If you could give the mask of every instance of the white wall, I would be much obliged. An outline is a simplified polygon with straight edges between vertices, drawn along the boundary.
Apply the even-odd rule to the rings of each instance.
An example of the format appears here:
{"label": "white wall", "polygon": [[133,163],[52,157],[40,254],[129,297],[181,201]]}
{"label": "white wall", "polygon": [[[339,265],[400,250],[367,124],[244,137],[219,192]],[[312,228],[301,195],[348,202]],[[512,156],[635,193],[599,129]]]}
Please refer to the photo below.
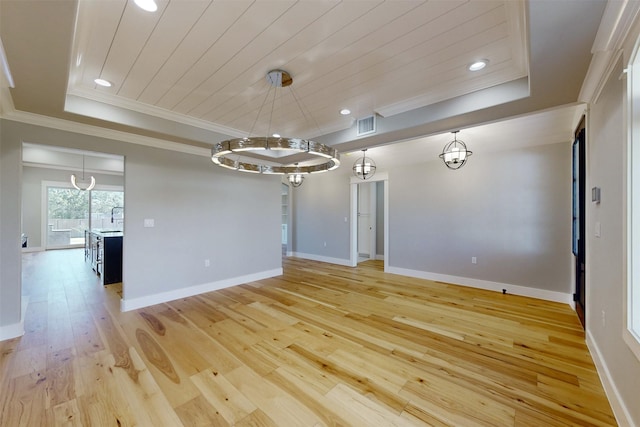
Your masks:
{"label": "white wall", "polygon": [[[640,425],[640,363],[623,340],[622,331],[625,326],[624,294],[626,283],[626,226],[626,140],[625,117],[626,91],[624,81],[619,79],[624,65],[619,61],[596,103],[591,105],[587,123],[588,188],[595,186],[601,187],[601,204],[588,204],[587,215],[586,325],[588,342],[593,356],[600,365],[599,371],[619,421],[623,424]],[[596,222],[601,223],[601,237],[597,238],[594,234]]]}
{"label": "white wall", "polygon": [[[42,240],[42,181],[68,182],[72,171],[68,171],[38,167],[23,166],[22,171],[22,232],[28,236],[28,245],[32,248],[39,248],[44,247]],[[92,173],[99,185],[106,185],[123,186],[124,182],[123,176]]]}
{"label": "white wall", "polygon": [[[123,272],[124,296],[129,308],[212,288],[234,284],[234,280],[274,275],[281,271],[280,213],[280,177],[241,174],[215,167],[207,156],[197,156],[9,121],[1,120],[1,152],[0,193],[2,201],[0,207],[2,240],[0,244],[0,335],[3,328],[20,321],[21,263],[20,235],[21,203],[21,145],[24,140],[33,143],[115,154],[125,156],[125,201],[126,205]],[[155,218],[155,228],[143,228],[144,218]],[[204,259],[210,259],[211,267],[204,267]]]}

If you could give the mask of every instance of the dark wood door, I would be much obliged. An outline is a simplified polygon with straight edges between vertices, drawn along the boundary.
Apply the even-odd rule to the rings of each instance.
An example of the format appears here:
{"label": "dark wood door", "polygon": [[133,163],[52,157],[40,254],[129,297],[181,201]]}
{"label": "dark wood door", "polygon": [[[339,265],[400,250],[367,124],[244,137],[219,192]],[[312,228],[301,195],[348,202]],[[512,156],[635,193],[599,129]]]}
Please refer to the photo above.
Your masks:
{"label": "dark wood door", "polygon": [[573,146],[573,251],[575,258],[575,289],[574,300],[576,303],[576,311],[584,328],[585,326],[585,317],[586,297],[585,293],[586,279],[586,208],[586,137],[585,122],[583,118],[575,134],[575,138]]}

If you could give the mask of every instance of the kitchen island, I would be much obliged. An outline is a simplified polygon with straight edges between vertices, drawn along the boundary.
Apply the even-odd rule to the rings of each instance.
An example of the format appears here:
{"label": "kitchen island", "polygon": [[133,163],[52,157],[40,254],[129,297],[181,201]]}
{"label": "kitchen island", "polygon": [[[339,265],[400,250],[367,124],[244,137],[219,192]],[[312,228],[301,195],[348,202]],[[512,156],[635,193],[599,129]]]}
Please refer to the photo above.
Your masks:
{"label": "kitchen island", "polygon": [[92,268],[101,279],[103,285],[122,282],[122,254],[123,232],[119,230],[92,229],[85,231],[85,261],[89,262]]}

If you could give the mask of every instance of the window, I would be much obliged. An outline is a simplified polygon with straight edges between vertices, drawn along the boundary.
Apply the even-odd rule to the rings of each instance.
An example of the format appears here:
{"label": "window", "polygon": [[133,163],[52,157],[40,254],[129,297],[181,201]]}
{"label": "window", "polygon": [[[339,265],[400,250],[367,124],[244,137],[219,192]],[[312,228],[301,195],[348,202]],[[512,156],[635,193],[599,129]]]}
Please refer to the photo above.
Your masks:
{"label": "window", "polygon": [[48,187],[47,192],[46,247],[51,248],[68,247],[82,245],[84,244],[84,231],[88,228],[89,198],[89,192],[82,192],[72,188],[54,187]]}
{"label": "window", "polygon": [[81,247],[85,242],[85,230],[92,229],[123,230],[124,216],[124,192],[118,188],[110,186],[101,186],[91,191],[80,191],[75,189],[68,183],[43,181],[43,187],[46,198],[44,217],[44,236],[47,249],[58,248]]}
{"label": "window", "polygon": [[123,191],[102,190],[93,190],[90,195],[91,201],[91,228],[93,228],[123,231],[124,213],[124,195]]}
{"label": "window", "polygon": [[628,178],[628,191],[629,197],[628,202],[629,234],[627,251],[628,273],[628,279],[626,297],[626,327],[624,331],[624,339],[635,354],[640,360],[640,56],[638,52],[640,45],[640,39],[636,45],[636,50],[628,67],[627,93],[628,103],[628,139],[629,143]]}

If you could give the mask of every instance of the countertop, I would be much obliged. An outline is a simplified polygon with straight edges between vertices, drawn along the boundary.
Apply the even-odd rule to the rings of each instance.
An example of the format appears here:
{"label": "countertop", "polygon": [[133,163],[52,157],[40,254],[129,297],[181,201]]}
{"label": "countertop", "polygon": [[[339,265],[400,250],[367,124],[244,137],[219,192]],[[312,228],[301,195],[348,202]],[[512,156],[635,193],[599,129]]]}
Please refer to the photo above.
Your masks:
{"label": "countertop", "polygon": [[98,235],[104,238],[113,237],[123,237],[123,231],[118,230],[100,229],[93,229],[89,231],[94,234]]}

